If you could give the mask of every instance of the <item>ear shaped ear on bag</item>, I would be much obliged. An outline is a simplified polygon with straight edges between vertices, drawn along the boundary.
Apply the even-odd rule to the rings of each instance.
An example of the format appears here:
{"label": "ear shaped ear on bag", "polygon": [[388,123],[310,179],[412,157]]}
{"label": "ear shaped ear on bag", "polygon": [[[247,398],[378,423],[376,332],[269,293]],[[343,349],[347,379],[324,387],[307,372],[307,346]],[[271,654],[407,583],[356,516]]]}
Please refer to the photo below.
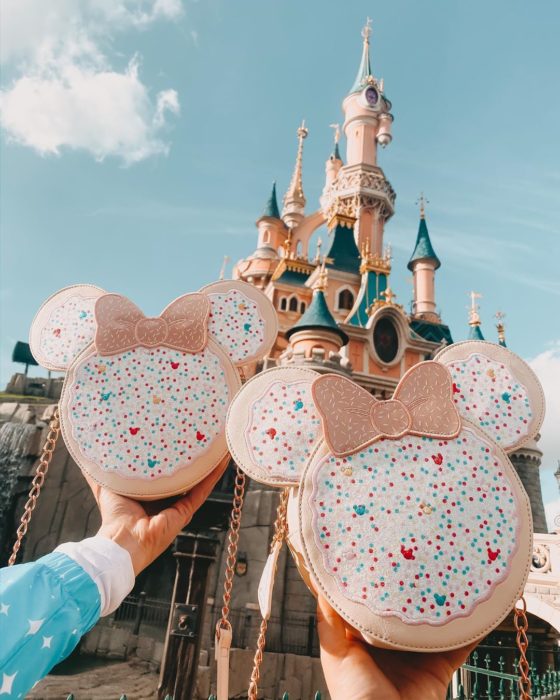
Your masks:
{"label": "ear shaped ear on bag", "polygon": [[93,341],[96,328],[94,309],[96,300],[105,294],[105,291],[92,285],[74,285],[60,290],[43,303],[32,322],[30,333],[30,347],[33,355],[39,364],[48,370],[66,371],[77,355]]}
{"label": "ear shaped ear on bag", "polygon": [[231,403],[226,422],[226,436],[230,452],[239,466],[252,478],[264,484],[275,486],[289,486],[298,484],[304,468],[314,448],[323,434],[321,420],[312,397],[311,386],[319,374],[312,370],[300,367],[279,367],[258,374],[245,384]]}
{"label": "ear shaped ear on bag", "polygon": [[241,281],[225,280],[204,287],[199,291],[209,297],[211,304],[211,311],[208,329],[209,333],[221,346],[235,365],[241,366],[260,359],[266,355],[272,347],[276,339],[278,331],[277,315],[271,302],[266,295],[251,285]]}
{"label": "ear shaped ear on bag", "polygon": [[447,366],[453,378],[453,399],[460,414],[477,425],[507,452],[513,451],[535,436],[542,425],[545,407],[542,386],[531,368],[522,359],[506,348],[492,343],[480,341],[466,341],[451,345],[438,353],[434,360]]}

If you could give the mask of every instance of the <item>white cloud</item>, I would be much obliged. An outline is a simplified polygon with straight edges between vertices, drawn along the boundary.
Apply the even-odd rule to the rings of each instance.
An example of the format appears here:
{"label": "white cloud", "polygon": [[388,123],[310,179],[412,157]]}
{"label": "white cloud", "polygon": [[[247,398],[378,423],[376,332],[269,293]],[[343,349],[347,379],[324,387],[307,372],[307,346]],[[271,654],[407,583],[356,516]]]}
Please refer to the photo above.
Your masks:
{"label": "white cloud", "polygon": [[114,70],[108,56],[114,34],[131,29],[144,29],[157,20],[175,20],[183,14],[181,0],[59,0],[55,3],[45,3],[40,0],[4,0],[2,11],[1,60],[17,72],[12,83],[0,91],[0,121],[9,139],[30,147],[42,154],[58,154],[65,148],[88,151],[98,160],[114,155],[128,164],[154,155],[168,152],[168,145],[162,138],[167,115],[179,113],[178,95],[174,89],[164,90],[153,96],[139,77],[139,57],[133,56],[123,70]]}
{"label": "white cloud", "polygon": [[544,465],[555,467],[560,456],[560,341],[555,341],[550,348],[541,353],[531,360],[529,360],[529,364],[537,375],[544,389],[546,408],[545,417],[541,432],[539,446],[544,454]]}

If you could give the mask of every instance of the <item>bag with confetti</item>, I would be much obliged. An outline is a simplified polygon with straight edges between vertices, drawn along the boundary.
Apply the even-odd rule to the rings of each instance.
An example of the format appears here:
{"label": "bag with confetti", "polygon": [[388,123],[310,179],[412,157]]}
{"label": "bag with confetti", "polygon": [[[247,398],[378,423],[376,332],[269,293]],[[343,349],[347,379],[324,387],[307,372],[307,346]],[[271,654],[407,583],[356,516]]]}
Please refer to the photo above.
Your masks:
{"label": "bag with confetti", "polygon": [[[321,375],[304,367],[280,367],[261,373],[246,384],[232,402],[227,419],[227,438],[233,457],[246,473],[262,483],[291,489],[287,507],[288,543],[309,590],[324,596],[353,632],[375,646],[424,652],[454,649],[483,637],[505,618],[523,592],[531,562],[532,523],[529,499],[507,455],[536,435],[543,421],[544,403],[542,388],[529,366],[506,348],[485,342],[469,341],[448,346],[434,360],[416,364],[402,377],[391,400],[380,401],[345,376],[334,374]],[[262,614],[268,616],[277,548],[272,548],[259,591]]]}
{"label": "bag with confetti", "polygon": [[41,307],[32,324],[30,342],[33,355],[44,368],[66,372],[59,408],[61,430],[68,450],[80,468],[99,483],[118,493],[146,501],[183,493],[206,476],[226,454],[225,423],[228,405],[241,385],[239,369],[263,357],[272,347],[277,335],[277,319],[272,304],[264,294],[248,284],[237,281],[221,281],[180,297],[167,306],[160,316],[150,318],[125,297],[88,285],[71,286],[54,294]]}

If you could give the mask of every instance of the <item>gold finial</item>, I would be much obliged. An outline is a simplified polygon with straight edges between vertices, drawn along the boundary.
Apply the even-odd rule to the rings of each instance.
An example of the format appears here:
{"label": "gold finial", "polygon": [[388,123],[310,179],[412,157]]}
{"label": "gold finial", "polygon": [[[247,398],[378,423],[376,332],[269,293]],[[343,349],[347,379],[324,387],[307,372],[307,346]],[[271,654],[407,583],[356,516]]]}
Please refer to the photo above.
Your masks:
{"label": "gold finial", "polygon": [[384,297],[385,302],[390,305],[394,305],[394,300],[396,297],[396,295],[388,285],[385,290],[380,293],[380,295]]}
{"label": "gold finial", "polygon": [[505,312],[499,311],[495,312],[495,317],[497,321],[496,326],[498,334],[498,339],[500,344],[505,345],[506,341],[505,334],[505,325],[503,321],[506,316]]}
{"label": "gold finial", "polygon": [[289,258],[290,248],[291,250],[292,236],[292,228],[289,228],[287,237],[281,245],[284,250],[284,256],[285,258]]}
{"label": "gold finial", "polygon": [[336,123],[333,123],[328,126],[334,130],[334,143],[337,144],[339,143],[340,135],[340,124]]}
{"label": "gold finial", "polygon": [[317,241],[316,248],[315,260],[320,262],[321,256],[322,240],[320,236]]}
{"label": "gold finial", "polygon": [[364,40],[364,43],[369,43],[369,39],[372,33],[372,22],[371,18],[367,17],[366,22],[366,23],[363,28],[361,34]]}
{"label": "gold finial", "polygon": [[223,259],[223,261],[222,266],[220,271],[219,280],[224,280],[227,263],[230,261],[230,257],[226,254]]}
{"label": "gold finial", "polygon": [[476,302],[476,300],[482,298],[482,294],[472,291],[469,294],[471,300],[471,304],[469,308],[469,325],[473,326],[477,326],[481,324],[481,320],[479,314],[479,306]]}
{"label": "gold finial", "polygon": [[319,275],[317,280],[313,287],[313,291],[320,291],[324,292],[327,288],[328,280],[328,273],[325,267],[325,259],[324,257],[321,263]]}
{"label": "gold finial", "polygon": [[421,219],[425,219],[425,208],[426,204],[429,204],[429,200],[426,199],[423,192],[421,192],[418,199],[417,198],[416,204],[419,205],[420,213],[420,217]]}

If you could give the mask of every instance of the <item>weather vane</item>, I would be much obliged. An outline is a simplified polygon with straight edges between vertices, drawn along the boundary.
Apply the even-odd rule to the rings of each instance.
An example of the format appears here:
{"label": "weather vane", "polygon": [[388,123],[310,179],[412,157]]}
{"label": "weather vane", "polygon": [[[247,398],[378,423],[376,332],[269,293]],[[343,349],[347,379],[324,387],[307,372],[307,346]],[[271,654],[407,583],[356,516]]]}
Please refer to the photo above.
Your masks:
{"label": "weather vane", "polygon": [[372,32],[372,27],[371,29],[372,22],[371,18],[367,17],[366,23],[362,30],[362,36],[364,40],[364,41],[368,42]]}
{"label": "weather vane", "polygon": [[330,128],[334,129],[334,143],[337,144],[339,143],[340,135],[340,124],[337,123],[329,124]]}

